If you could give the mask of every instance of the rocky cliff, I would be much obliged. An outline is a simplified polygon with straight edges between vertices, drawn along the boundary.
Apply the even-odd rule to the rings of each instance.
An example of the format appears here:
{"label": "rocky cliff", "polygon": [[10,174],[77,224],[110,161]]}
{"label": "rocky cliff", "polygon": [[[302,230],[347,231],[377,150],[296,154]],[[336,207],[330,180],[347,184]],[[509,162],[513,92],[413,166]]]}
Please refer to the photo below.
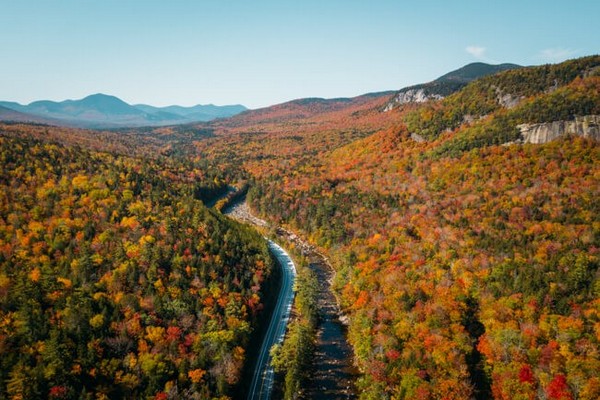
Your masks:
{"label": "rocky cliff", "polygon": [[405,91],[401,91],[395,95],[395,96],[386,106],[384,110],[386,112],[394,108],[395,106],[413,102],[416,103],[422,103],[431,100],[438,100],[444,98],[441,95],[433,93],[428,94],[424,89],[410,89]]}
{"label": "rocky cliff", "polygon": [[587,137],[600,141],[600,115],[590,115],[578,117],[571,121],[556,121],[548,123],[530,124],[524,124],[518,125],[522,135],[524,143],[543,144],[568,134]]}
{"label": "rocky cliff", "polygon": [[497,96],[496,98],[497,102],[505,108],[510,109],[516,107],[521,101],[525,99],[525,96],[515,96],[509,93],[504,93],[499,87],[494,87]]}

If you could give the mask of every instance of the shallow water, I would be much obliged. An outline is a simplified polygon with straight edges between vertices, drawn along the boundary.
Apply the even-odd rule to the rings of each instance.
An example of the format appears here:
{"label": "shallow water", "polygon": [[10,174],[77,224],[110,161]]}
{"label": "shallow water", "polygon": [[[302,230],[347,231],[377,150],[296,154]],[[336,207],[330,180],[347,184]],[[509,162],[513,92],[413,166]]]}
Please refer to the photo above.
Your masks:
{"label": "shallow water", "polygon": [[331,291],[330,283],[332,273],[329,267],[316,257],[310,266],[316,273],[320,284],[319,293],[319,303],[320,321],[318,326],[317,343],[313,365],[313,370],[311,378],[307,383],[306,392],[306,399],[353,399],[357,397],[354,385],[358,372],[352,363],[353,355],[352,350],[346,339],[347,329],[339,319],[339,310],[334,296]]}

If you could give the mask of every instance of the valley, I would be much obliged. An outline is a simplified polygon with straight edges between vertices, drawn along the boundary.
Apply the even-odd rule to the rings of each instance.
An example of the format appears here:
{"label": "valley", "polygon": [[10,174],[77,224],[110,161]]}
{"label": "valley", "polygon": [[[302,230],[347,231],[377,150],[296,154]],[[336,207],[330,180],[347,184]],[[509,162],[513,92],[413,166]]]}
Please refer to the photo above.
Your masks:
{"label": "valley", "polygon": [[[29,399],[155,398],[414,399],[503,399],[594,400],[600,397],[600,207],[600,136],[600,56],[591,56],[540,66],[470,64],[425,84],[349,98],[305,98],[209,121],[154,127],[127,126],[93,130],[50,125],[54,118],[26,123],[23,110],[1,111],[15,120],[0,124],[0,398]],[[167,111],[143,107],[142,113]]]}

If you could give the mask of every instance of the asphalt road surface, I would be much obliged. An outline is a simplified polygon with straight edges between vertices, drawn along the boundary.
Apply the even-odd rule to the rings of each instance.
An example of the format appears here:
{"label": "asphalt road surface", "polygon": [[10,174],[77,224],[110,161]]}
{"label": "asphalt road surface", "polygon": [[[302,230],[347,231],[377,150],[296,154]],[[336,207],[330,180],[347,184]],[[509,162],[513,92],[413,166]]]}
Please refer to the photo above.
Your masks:
{"label": "asphalt road surface", "polygon": [[271,396],[274,380],[274,371],[271,365],[270,349],[274,344],[283,342],[284,337],[292,306],[294,297],[293,290],[293,285],[296,272],[294,264],[288,253],[273,241],[269,240],[269,248],[282,268],[282,281],[279,294],[276,305],[270,320],[268,329],[262,343],[257,360],[247,400],[269,400]]}

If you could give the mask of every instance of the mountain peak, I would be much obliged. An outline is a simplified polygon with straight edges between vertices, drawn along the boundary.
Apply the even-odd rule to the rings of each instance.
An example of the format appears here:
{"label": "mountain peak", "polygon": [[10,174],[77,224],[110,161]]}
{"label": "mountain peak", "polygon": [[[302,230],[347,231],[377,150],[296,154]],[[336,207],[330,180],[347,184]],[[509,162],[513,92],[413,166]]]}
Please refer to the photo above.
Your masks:
{"label": "mountain peak", "polygon": [[479,78],[507,70],[521,68],[521,66],[514,64],[506,63],[494,65],[481,62],[473,62],[441,76],[432,82],[446,82],[450,81],[467,83]]}
{"label": "mountain peak", "polygon": [[447,73],[430,82],[407,87],[399,90],[385,107],[383,111],[389,111],[399,105],[409,103],[419,103],[431,100],[439,100],[461,89],[469,83],[477,79],[511,69],[522,68],[519,65],[507,63],[495,65],[479,62],[474,62]]}
{"label": "mountain peak", "polygon": [[104,114],[115,115],[124,115],[122,114],[135,115],[142,114],[143,112],[125,102],[117,97],[100,93],[98,93],[86,97],[80,100],[71,102],[72,106],[76,104],[78,108],[88,108]]}
{"label": "mountain peak", "polygon": [[81,101],[92,100],[96,101],[98,100],[102,101],[107,100],[123,102],[122,100],[115,96],[101,93],[96,93],[87,96],[82,99],[81,100]]}

